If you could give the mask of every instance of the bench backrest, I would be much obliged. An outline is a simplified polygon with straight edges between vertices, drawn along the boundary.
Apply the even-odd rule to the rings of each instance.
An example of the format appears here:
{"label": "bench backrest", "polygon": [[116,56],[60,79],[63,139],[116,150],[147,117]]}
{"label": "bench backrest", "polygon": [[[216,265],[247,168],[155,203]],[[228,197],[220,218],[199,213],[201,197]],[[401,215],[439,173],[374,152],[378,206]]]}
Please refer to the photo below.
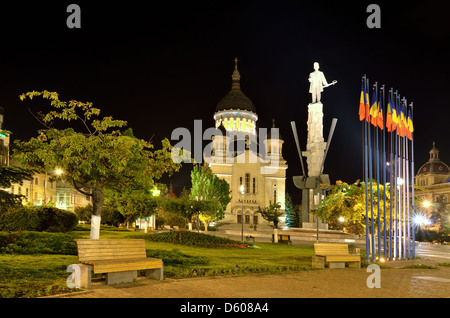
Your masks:
{"label": "bench backrest", "polygon": [[348,244],[330,243],[329,243],[315,243],[314,246],[315,254],[318,255],[349,255]]}
{"label": "bench backrest", "polygon": [[124,259],[141,258],[146,257],[145,243],[144,239],[77,239],[78,258],[80,262],[83,262],[97,260]]}

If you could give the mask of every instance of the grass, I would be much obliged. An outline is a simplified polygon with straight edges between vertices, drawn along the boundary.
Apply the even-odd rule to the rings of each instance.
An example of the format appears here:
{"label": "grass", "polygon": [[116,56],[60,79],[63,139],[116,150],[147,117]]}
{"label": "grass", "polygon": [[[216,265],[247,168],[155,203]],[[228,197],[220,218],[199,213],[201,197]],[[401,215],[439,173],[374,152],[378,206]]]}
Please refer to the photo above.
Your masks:
{"label": "grass", "polygon": [[[201,276],[246,275],[256,273],[279,273],[283,272],[307,270],[311,269],[311,257],[314,253],[312,246],[300,246],[266,243],[258,243],[254,246],[245,248],[216,246],[217,247],[202,247],[146,240],[147,256],[152,257],[162,258],[164,262],[164,277],[169,278],[183,278]],[[67,288],[66,281],[70,273],[66,272],[67,266],[78,262],[76,255],[68,255],[39,253],[27,255],[13,254],[0,254],[0,298],[15,298],[38,297],[75,291]],[[130,231],[101,230],[100,239],[116,239],[125,238],[130,236],[145,239],[148,234]],[[75,231],[69,234],[75,238],[89,238],[89,231]],[[103,279],[104,275],[94,275],[92,280]],[[19,250],[25,251],[27,249],[21,248]]]}

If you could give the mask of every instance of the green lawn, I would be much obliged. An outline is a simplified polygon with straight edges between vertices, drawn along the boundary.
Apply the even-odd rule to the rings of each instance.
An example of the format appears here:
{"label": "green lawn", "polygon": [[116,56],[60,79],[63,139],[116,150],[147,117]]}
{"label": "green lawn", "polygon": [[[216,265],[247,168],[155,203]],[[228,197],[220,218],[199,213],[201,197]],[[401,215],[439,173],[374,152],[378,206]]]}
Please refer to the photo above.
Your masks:
{"label": "green lawn", "polygon": [[[252,247],[245,248],[231,247],[200,247],[161,242],[146,241],[147,255],[151,257],[163,258],[164,264],[164,274],[166,278],[182,278],[200,276],[233,275],[245,275],[257,273],[279,273],[289,271],[311,270],[311,258],[314,249],[310,246],[300,246],[266,243],[257,243]],[[66,287],[66,280],[69,275],[66,271],[68,265],[77,263],[77,255],[45,254],[19,255],[8,254],[0,254],[0,297],[36,297],[73,291]],[[126,231],[114,231],[102,230],[100,238],[124,238],[129,236],[145,238],[148,234]],[[89,231],[75,231],[70,234],[73,238],[89,238]],[[99,275],[94,275],[93,279],[100,280],[105,276]]]}

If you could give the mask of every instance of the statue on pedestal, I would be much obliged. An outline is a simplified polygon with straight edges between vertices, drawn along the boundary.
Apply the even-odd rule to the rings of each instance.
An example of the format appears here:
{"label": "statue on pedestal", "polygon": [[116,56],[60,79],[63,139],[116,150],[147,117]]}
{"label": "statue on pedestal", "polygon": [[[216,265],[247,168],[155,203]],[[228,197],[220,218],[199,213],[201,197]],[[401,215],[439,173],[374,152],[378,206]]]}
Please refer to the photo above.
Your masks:
{"label": "statue on pedestal", "polygon": [[335,80],[331,82],[333,83],[328,84],[324,75],[323,72],[319,71],[319,63],[315,62],[313,66],[315,71],[311,73],[310,73],[309,77],[310,87],[309,91],[312,95],[312,103],[320,103],[321,95],[322,90],[323,92],[323,88],[336,84],[338,82]]}

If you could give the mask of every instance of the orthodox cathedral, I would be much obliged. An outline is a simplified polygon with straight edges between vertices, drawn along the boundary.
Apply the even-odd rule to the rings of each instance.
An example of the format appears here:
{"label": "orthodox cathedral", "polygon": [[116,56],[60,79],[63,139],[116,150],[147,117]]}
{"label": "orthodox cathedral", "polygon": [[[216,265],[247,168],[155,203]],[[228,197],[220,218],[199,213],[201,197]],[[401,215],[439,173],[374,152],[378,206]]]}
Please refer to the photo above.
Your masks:
{"label": "orthodox cathedral", "polygon": [[283,140],[273,120],[272,128],[267,129],[263,128],[257,129],[257,124],[258,117],[255,106],[251,100],[242,92],[240,84],[241,77],[238,70],[236,57],[232,79],[231,90],[218,103],[214,114],[215,126],[223,135],[213,136],[212,147],[212,156],[209,162],[212,172],[229,183],[231,191],[232,200],[227,207],[225,218],[217,223],[228,224],[242,224],[255,229],[258,224],[263,225],[268,224],[257,211],[258,207],[264,208],[275,202],[279,203],[283,214],[285,209],[285,188],[287,164],[282,155]]}

